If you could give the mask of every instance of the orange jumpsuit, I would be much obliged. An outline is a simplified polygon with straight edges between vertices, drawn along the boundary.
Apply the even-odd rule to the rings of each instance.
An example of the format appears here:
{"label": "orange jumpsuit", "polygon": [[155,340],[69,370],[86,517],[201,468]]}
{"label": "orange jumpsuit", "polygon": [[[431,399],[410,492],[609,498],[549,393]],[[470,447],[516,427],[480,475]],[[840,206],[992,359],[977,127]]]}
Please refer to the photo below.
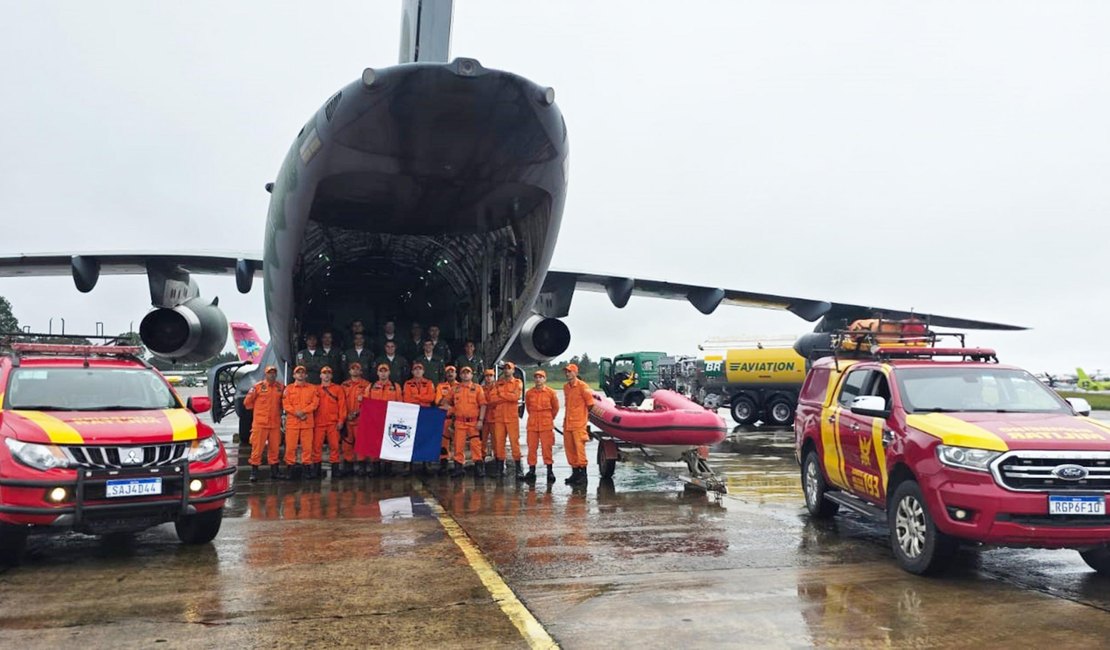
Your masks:
{"label": "orange jumpsuit", "polygon": [[[441,447],[441,461],[449,459],[451,455],[452,439],[452,433],[451,429],[453,417],[453,409],[448,405],[444,426]],[[436,392],[435,405],[440,406],[449,404],[449,398],[454,388],[460,382],[456,381],[446,381],[439,383],[436,387]]]}
{"label": "orange jumpsuit", "polygon": [[586,383],[577,377],[573,382],[568,382],[563,386],[565,407],[563,432],[564,440],[564,447],[569,464],[573,467],[583,469],[587,467],[587,461],[585,446],[588,439],[587,427],[589,410],[594,405],[594,399],[592,391]]}
{"label": "orange jumpsuit", "polygon": [[[365,389],[369,386],[369,382],[363,378],[346,380],[342,385],[345,393],[347,410],[346,428],[340,444],[342,459],[347,462],[355,462],[354,443],[354,438],[363,397]],[[357,460],[365,460],[363,457]]]}
{"label": "orange jumpsuit", "polygon": [[481,385],[488,401],[488,406],[486,416],[481,430],[479,433],[481,439],[483,452],[483,461],[487,455],[492,456],[494,421],[497,419],[494,417],[496,404],[493,388],[496,386],[496,382],[490,378]]}
{"label": "orange jumpsuit", "polygon": [[401,384],[391,381],[384,382],[377,381],[368,385],[364,391],[364,398],[367,398],[386,401],[403,401],[403,392]]}
{"label": "orange jumpsuit", "polygon": [[[287,466],[296,464],[296,454],[298,443],[302,449],[302,464],[309,464],[311,457],[313,442],[314,413],[319,405],[320,397],[317,385],[305,383],[301,385],[295,384],[290,385],[285,388],[282,401],[286,416],[286,441],[285,462]],[[294,415],[299,411],[306,413],[306,419],[302,420]]]}
{"label": "orange jumpsuit", "polygon": [[403,401],[407,403],[417,404],[424,407],[428,407],[434,404],[436,397],[436,391],[434,382],[426,378],[417,379],[413,378],[406,381],[403,388]]}
{"label": "orange jumpsuit", "polygon": [[495,408],[495,421],[493,431],[494,443],[494,455],[497,460],[504,461],[506,455],[505,448],[506,436],[510,443],[513,460],[517,461],[521,460],[521,453],[519,441],[519,431],[518,402],[521,395],[521,386],[519,381],[511,377],[507,377],[494,384],[493,392],[497,395],[497,404]]}
{"label": "orange jumpsuit", "polygon": [[347,417],[347,403],[345,391],[341,386],[333,383],[327,386],[319,385],[319,404],[315,413],[312,458],[311,463],[321,463],[323,446],[326,439],[329,448],[329,462],[336,465],[339,461],[339,430]]}
{"label": "orange jumpsuit", "polygon": [[253,416],[250,440],[251,450],[249,464],[256,467],[261,464],[263,448],[266,447],[268,464],[275,467],[279,461],[279,450],[281,439],[282,393],[285,387],[279,382],[271,382],[264,380],[255,384],[250,390],[244,400],[244,407],[253,411]]}
{"label": "orange jumpsuit", "polygon": [[527,457],[529,466],[535,466],[537,462],[537,445],[542,445],[542,452],[545,465],[553,465],[552,451],[554,440],[554,419],[561,407],[555,390],[545,385],[534,387],[528,390],[525,396],[525,403],[528,416],[527,425],[527,441],[528,453]]}
{"label": "orange jumpsuit", "polygon": [[454,439],[455,461],[457,465],[462,466],[465,462],[464,449],[469,439],[470,452],[472,461],[476,463],[484,463],[484,457],[481,436],[477,429],[477,420],[483,406],[487,404],[485,392],[481,387],[471,383],[460,382],[456,384],[450,397],[450,404],[454,414]]}

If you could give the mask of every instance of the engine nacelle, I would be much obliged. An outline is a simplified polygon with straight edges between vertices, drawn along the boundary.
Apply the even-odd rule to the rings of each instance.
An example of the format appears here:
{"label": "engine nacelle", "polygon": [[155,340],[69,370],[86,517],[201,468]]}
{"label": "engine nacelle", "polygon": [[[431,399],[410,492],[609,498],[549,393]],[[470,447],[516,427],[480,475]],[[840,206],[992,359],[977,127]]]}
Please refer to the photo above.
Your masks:
{"label": "engine nacelle", "polygon": [[561,320],[554,318],[547,318],[534,313],[527,318],[517,338],[505,358],[519,362],[545,362],[562,354],[568,349],[570,342],[570,330]]}
{"label": "engine nacelle", "polygon": [[796,352],[808,361],[814,361],[820,358],[832,355],[832,334],[827,332],[812,332],[800,336],[796,341],[793,347]]}
{"label": "engine nacelle", "polygon": [[150,311],[140,323],[139,334],[143,343],[154,356],[176,362],[200,362],[219,354],[225,345],[228,334],[228,321],[218,306],[218,300],[207,301],[198,297],[172,308],[160,308]]}

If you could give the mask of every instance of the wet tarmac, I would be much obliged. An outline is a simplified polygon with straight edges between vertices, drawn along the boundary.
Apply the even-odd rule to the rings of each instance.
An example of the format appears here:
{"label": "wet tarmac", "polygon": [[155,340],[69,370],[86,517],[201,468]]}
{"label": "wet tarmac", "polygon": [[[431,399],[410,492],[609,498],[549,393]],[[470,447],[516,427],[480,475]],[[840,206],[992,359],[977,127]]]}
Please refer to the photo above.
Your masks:
{"label": "wet tarmac", "polygon": [[[413,647],[523,647],[543,640],[522,634],[505,599],[491,595],[489,579],[444,527],[455,524],[555,642],[564,647],[931,647],[952,646],[1027,647],[1058,643],[1098,648],[1110,632],[1110,581],[1096,577],[1073,551],[994,549],[965,551],[956,570],[941,578],[917,578],[894,565],[883,527],[846,514],[827,524],[812,523],[804,513],[790,431],[738,431],[712,452],[710,462],[725,478],[730,493],[722,499],[708,497],[641,465],[621,463],[612,482],[599,481],[593,466],[587,489],[572,489],[561,482],[570,473],[557,446],[556,484],[432,477],[251,484],[240,471],[236,496],[227,504],[223,529],[213,544],[195,549],[179,546],[170,525],[127,539],[100,539],[76,535],[32,539],[26,565],[0,573],[0,644],[7,647],[76,643],[96,647],[284,647],[296,644]],[[219,427],[229,442],[234,422]]]}

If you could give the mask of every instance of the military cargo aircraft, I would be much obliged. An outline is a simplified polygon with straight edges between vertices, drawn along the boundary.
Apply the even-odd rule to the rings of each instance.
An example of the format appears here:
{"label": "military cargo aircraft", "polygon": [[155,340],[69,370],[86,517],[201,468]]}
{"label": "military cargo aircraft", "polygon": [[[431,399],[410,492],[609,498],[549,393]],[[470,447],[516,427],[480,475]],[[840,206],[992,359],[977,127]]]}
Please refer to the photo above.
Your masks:
{"label": "military cargo aircraft", "polygon": [[[273,182],[265,185],[271,196],[260,255],[245,253],[91,253],[0,257],[0,276],[71,275],[78,291],[90,292],[103,274],[147,274],[153,309],[141,320],[139,335],[151,353],[181,363],[206,359],[223,350],[229,327],[216,299],[201,298],[195,274],[233,274],[239,291],[247,294],[260,274],[270,339],[257,363],[288,368],[302,333],[330,327],[339,330],[356,318],[375,323],[388,319],[440,324],[446,339],[475,339],[484,358],[541,362],[565,352],[571,335],[564,322],[575,290],[604,291],[619,309],[635,294],[685,300],[707,315],[723,304],[787,310],[827,331],[860,317],[906,318],[908,312],[812,299],[634,278],[550,269],[567,191],[569,136],[553,90],[510,72],[492,69],[471,58],[448,59],[452,4],[450,0],[405,0],[400,65],[365,69],[359,78],[330,96],[300,129]],[[1015,326],[917,313],[933,325],[997,330],[1020,329]],[[242,373],[236,381],[242,387],[250,378]]]}

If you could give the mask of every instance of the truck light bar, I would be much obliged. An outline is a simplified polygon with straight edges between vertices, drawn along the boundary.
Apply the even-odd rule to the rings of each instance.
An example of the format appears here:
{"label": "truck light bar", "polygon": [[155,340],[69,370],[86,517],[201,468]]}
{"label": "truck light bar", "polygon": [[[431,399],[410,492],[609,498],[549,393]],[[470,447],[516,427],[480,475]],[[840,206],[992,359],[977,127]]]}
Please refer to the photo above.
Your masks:
{"label": "truck light bar", "polygon": [[874,355],[887,358],[913,358],[945,356],[978,359],[997,359],[997,354],[995,350],[987,348],[976,348],[954,347],[950,348],[932,347],[923,347],[899,345],[897,346],[878,346],[874,351]]}
{"label": "truck light bar", "polygon": [[41,353],[67,355],[88,356],[94,355],[101,356],[136,356],[142,353],[142,348],[138,346],[117,346],[61,344],[27,343],[12,343],[11,347],[13,351],[25,353]]}

